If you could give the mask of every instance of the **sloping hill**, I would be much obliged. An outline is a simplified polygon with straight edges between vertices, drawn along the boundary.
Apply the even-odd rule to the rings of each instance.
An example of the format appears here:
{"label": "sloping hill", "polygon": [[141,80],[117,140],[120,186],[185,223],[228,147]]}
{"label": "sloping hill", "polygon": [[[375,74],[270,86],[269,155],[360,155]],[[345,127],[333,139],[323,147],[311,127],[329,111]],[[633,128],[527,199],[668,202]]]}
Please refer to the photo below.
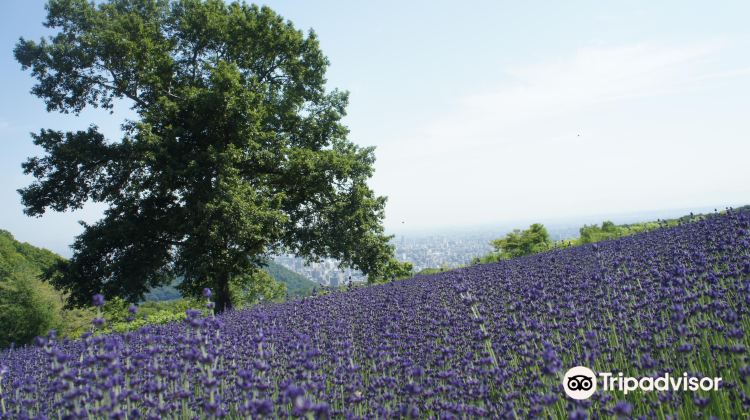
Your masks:
{"label": "sloping hill", "polygon": [[[91,379],[70,385],[81,388],[76,403],[96,407],[97,397],[110,387],[110,377],[122,378],[139,401],[123,398],[96,413],[101,416],[135,406],[145,415],[158,415],[161,408],[152,403],[166,397],[165,403],[181,407],[186,417],[210,417],[222,413],[248,417],[509,418],[722,418],[743,417],[750,409],[750,365],[747,354],[750,347],[750,213],[732,211],[697,222],[606,241],[344,292],[336,292],[300,301],[254,307],[249,310],[155,327],[124,338],[116,335],[93,340],[49,344],[64,370]],[[0,353],[0,359],[9,366],[6,378],[9,417],[53,413],[53,407],[72,411],[75,405],[59,406],[66,388],[43,366],[50,366],[43,348],[29,348],[13,353]],[[647,379],[671,374],[673,379],[722,377],[719,391],[678,390],[623,393],[603,389],[602,380],[592,399],[578,401],[569,398],[563,390],[565,371],[574,366],[586,366],[600,373]],[[204,386],[206,370],[221,372],[210,386]],[[196,337],[205,337],[200,351],[188,345]],[[63,357],[105,351],[101,358]],[[127,369],[135,351],[140,369]],[[216,404],[205,404],[222,389]],[[96,375],[105,367],[109,376]]]}
{"label": "sloping hill", "polygon": [[277,263],[270,261],[264,270],[268,272],[273,278],[287,286],[287,291],[290,296],[295,296],[299,297],[303,296],[307,296],[311,294],[313,289],[320,286],[318,284],[295,272]]}
{"label": "sloping hill", "polygon": [[54,265],[61,257],[49,250],[33,246],[27,243],[23,243],[16,240],[10,232],[0,229],[0,270],[8,270],[14,267],[25,266],[37,271],[42,271]]}

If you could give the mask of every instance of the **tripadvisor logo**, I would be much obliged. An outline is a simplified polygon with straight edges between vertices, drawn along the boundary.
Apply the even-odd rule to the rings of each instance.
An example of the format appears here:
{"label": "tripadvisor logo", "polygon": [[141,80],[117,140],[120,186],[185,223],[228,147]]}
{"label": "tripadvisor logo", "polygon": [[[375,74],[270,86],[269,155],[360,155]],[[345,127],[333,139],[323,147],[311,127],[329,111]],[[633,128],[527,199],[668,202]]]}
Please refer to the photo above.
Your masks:
{"label": "tripadvisor logo", "polygon": [[568,370],[563,377],[563,386],[566,393],[569,397],[578,400],[587,399],[593,395],[597,388],[596,376],[592,370],[586,367],[581,366],[577,366]]}
{"label": "tripadvisor logo", "polygon": [[672,376],[669,372],[657,377],[627,377],[621,372],[615,375],[610,372],[600,372],[597,376],[589,367],[577,366],[570,369],[565,373],[562,382],[565,393],[572,399],[581,400],[590,398],[597,391],[597,377],[601,379],[602,391],[619,391],[625,394],[637,390],[649,392],[654,391],[717,391],[722,380],[722,377],[694,377],[684,373],[680,376]]}

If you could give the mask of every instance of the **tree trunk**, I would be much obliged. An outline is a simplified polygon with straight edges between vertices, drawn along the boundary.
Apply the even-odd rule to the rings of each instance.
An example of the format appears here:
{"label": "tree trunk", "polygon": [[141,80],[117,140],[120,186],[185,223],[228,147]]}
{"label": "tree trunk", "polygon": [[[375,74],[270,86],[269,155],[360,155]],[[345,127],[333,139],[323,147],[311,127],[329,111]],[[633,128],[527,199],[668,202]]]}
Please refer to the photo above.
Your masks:
{"label": "tree trunk", "polygon": [[216,314],[233,309],[232,308],[232,305],[229,287],[230,275],[225,273],[221,278],[216,291],[215,306],[214,310]]}

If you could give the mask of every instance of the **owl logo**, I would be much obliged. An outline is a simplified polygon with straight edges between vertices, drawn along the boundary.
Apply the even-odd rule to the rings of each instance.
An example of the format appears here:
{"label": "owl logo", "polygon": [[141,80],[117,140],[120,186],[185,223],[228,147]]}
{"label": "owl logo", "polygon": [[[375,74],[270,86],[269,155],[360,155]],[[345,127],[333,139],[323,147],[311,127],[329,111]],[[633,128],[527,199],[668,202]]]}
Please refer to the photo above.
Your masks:
{"label": "owl logo", "polygon": [[595,378],[584,375],[576,375],[568,378],[567,382],[567,386],[569,390],[576,391],[586,391],[590,390],[593,385]]}
{"label": "owl logo", "polygon": [[595,392],[597,387],[596,374],[589,368],[581,366],[576,366],[576,367],[569,369],[565,374],[562,381],[563,388],[568,397],[578,400],[582,400],[590,398]]}

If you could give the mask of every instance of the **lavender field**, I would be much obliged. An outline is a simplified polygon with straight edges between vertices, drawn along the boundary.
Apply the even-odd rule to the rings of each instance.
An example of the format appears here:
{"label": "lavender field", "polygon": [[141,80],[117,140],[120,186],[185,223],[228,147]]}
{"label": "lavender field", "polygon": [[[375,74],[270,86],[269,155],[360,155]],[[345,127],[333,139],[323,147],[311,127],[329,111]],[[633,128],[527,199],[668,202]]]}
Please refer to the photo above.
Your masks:
{"label": "lavender field", "polygon": [[[750,327],[750,212],[729,211],[697,222],[619,239],[375,286],[209,317],[191,311],[188,322],[148,328],[122,335],[94,335],[73,343],[42,339],[40,345],[0,353],[2,418],[313,417],[352,418],[599,417],[688,418],[696,416],[741,417],[750,412],[748,342]],[[577,365],[635,376],[651,376],[667,372],[723,377],[719,392],[604,392],[600,390],[589,400],[577,401],[565,397],[560,381],[566,369]]]}

